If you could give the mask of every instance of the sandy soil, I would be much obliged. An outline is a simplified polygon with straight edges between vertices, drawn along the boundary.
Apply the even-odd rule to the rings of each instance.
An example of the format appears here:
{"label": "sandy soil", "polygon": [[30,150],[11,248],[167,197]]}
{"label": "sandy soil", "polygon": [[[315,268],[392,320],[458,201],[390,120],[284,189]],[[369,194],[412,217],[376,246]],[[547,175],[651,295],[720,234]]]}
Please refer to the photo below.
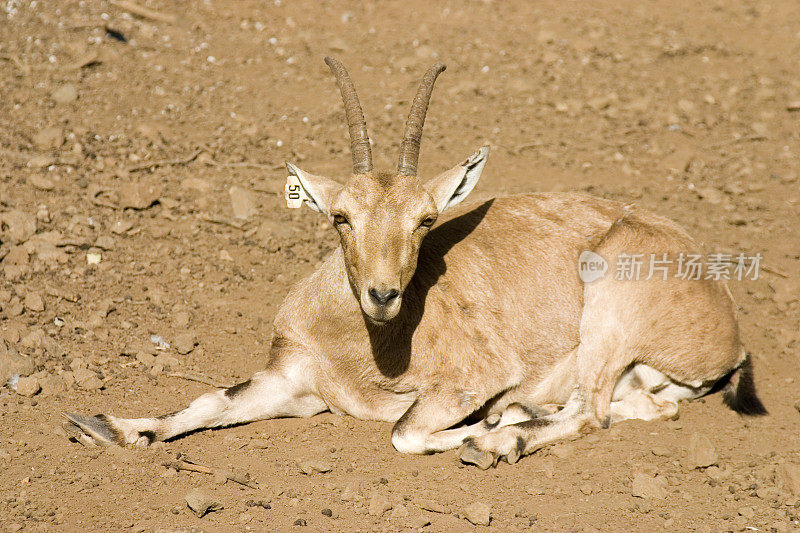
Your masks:
{"label": "sandy soil", "polygon": [[[427,2],[151,1],[143,3],[166,17],[142,18],[110,2],[1,0],[0,7],[0,353],[3,372],[33,376],[0,389],[0,531],[395,530],[451,531],[481,529],[464,518],[475,501],[489,505],[492,530],[785,531],[800,528],[799,330],[800,200],[800,5],[795,0],[704,2]],[[436,87],[423,142],[420,174],[431,175],[456,163],[486,142],[494,149],[477,191],[484,196],[543,190],[578,190],[635,203],[674,218],[713,250],[764,254],[760,278],[730,284],[741,310],[742,335],[755,358],[758,387],[771,415],[746,421],[724,408],[718,394],[682,407],[679,421],[624,423],[486,472],[459,464],[454,452],[422,457],[400,455],[391,448],[388,425],[326,415],[300,420],[277,420],[192,435],[145,449],[91,448],[69,440],[61,428],[61,410],[135,416],[176,410],[212,386],[171,376],[177,372],[231,384],[262,368],[269,343],[271,320],[286,291],[336,245],[335,233],[310,210],[289,211],[282,205],[283,161],[289,159],[314,172],[344,177],[351,165],[338,90],[321,57],[336,53],[352,70],[375,142],[376,166],[392,168],[411,96],[421,73],[437,58],[449,65]],[[162,465],[179,454],[202,465],[249,474],[255,488]],[[198,519],[183,499],[194,488],[203,488],[225,507]],[[686,456],[693,441],[711,455],[709,468],[694,468]],[[297,464],[312,458],[329,464],[330,472],[304,475]],[[246,219],[234,218],[230,187],[245,196]],[[150,338],[156,334],[172,346],[160,351]]]}

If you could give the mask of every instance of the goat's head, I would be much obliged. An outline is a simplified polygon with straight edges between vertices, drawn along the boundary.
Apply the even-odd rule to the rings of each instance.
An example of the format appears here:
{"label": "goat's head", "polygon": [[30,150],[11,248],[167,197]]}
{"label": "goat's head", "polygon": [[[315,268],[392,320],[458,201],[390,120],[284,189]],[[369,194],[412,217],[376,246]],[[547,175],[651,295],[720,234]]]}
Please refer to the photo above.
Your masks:
{"label": "goat's head", "polygon": [[343,98],[350,135],[354,173],[344,185],[326,177],[310,174],[287,162],[288,172],[298,178],[306,197],[305,203],[311,208],[324,214],[339,232],[349,282],[364,314],[373,322],[384,323],[396,317],[400,310],[404,290],[415,272],[420,245],[441,212],[461,202],[471,191],[479,178],[488,156],[488,148],[484,147],[464,162],[423,183],[416,175],[421,136],[428,105],[435,80],[445,67],[441,62],[432,66],[423,77],[412,105],[400,151],[398,167],[394,172],[373,172],[371,151],[365,119],[352,82],[345,68],[338,60],[329,57],[324,59],[336,77]]}

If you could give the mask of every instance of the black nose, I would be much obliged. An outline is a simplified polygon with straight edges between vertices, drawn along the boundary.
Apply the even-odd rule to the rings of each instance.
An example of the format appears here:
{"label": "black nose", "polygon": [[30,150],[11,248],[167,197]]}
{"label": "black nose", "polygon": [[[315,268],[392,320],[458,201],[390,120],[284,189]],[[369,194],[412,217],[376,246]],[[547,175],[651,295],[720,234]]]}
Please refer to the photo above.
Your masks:
{"label": "black nose", "polygon": [[394,299],[398,297],[399,293],[396,289],[390,289],[386,291],[379,291],[373,288],[369,290],[369,295],[374,301],[380,305],[385,305]]}

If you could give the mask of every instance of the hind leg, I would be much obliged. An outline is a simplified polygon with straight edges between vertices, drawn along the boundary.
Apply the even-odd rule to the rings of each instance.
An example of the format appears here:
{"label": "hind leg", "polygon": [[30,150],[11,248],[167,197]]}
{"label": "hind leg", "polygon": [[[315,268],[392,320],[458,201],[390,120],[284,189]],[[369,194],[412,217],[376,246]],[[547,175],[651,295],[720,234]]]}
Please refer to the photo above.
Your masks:
{"label": "hind leg", "polygon": [[153,418],[124,419],[109,415],[98,415],[90,417],[71,413],[63,413],[68,421],[81,430],[86,437],[99,444],[144,444],[168,439],[197,429],[219,427],[278,417],[304,417],[313,415],[328,409],[324,401],[313,393],[303,377],[305,373],[292,368],[284,369],[272,368],[255,374],[250,380],[232,387],[208,393],[199,397],[183,410]]}

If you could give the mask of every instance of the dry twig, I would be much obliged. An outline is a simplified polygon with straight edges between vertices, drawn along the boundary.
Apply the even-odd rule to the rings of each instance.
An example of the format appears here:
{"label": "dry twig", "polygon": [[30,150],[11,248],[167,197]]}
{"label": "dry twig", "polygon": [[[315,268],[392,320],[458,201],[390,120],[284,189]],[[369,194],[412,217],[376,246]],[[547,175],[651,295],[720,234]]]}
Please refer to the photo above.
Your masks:
{"label": "dry twig", "polygon": [[127,168],[127,172],[133,172],[152,169],[164,166],[168,166],[188,164],[193,161],[202,153],[203,149],[198,149],[189,155],[183,158],[152,161],[147,163],[134,166]]}
{"label": "dry twig", "polygon": [[250,488],[255,489],[259,488],[250,478],[249,474],[238,474],[225,469],[213,468],[191,462],[184,459],[179,459],[172,461],[167,461],[162,463],[163,466],[179,471],[183,470],[213,475],[226,479]]}
{"label": "dry twig", "polygon": [[164,23],[173,24],[178,21],[176,15],[162,13],[140,5],[128,0],[109,0],[109,3],[140,17]]}
{"label": "dry twig", "polygon": [[196,382],[212,386],[218,388],[228,388],[229,386],[221,383],[212,379],[198,374],[182,372],[174,372],[168,375],[171,377],[178,378]]}

